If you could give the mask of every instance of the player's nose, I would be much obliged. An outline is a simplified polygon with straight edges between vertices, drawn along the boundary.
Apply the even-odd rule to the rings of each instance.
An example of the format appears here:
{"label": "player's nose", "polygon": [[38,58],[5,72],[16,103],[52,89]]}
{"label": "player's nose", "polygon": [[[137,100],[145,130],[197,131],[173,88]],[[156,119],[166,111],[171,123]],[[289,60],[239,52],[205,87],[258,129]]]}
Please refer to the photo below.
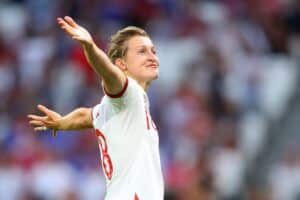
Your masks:
{"label": "player's nose", "polygon": [[148,55],[148,59],[153,62],[159,63],[159,60],[156,54],[152,52],[149,52]]}

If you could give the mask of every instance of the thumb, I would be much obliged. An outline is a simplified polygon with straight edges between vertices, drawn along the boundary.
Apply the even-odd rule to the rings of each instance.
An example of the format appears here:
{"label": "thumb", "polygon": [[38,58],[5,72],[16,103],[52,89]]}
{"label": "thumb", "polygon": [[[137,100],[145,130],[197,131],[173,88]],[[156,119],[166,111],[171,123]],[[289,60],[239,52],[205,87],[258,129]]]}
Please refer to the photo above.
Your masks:
{"label": "thumb", "polygon": [[45,106],[40,104],[37,106],[38,109],[47,115],[51,114],[50,113],[50,110]]}
{"label": "thumb", "polygon": [[60,114],[57,113],[43,105],[40,104],[36,107],[38,107],[38,109],[52,119],[56,117],[60,117]]}

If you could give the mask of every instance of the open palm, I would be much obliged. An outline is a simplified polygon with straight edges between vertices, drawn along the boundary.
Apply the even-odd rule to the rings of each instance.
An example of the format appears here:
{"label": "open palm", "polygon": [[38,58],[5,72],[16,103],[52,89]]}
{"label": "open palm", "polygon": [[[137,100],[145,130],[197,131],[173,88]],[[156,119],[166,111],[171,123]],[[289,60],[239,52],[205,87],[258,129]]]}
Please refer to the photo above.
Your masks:
{"label": "open palm", "polygon": [[86,45],[92,44],[93,40],[89,32],[84,28],[76,23],[71,17],[67,16],[63,17],[65,18],[57,18],[57,21],[61,28],[67,32],[72,38],[80,42],[81,44]]}
{"label": "open palm", "polygon": [[53,135],[56,136],[57,130],[59,130],[60,126],[59,121],[62,117],[62,116],[54,111],[49,109],[46,107],[42,105],[38,105],[38,109],[44,113],[46,115],[42,116],[34,115],[32,114],[28,115],[29,120],[30,119],[29,123],[33,126],[35,131],[44,131],[50,129],[54,130],[53,131]]}

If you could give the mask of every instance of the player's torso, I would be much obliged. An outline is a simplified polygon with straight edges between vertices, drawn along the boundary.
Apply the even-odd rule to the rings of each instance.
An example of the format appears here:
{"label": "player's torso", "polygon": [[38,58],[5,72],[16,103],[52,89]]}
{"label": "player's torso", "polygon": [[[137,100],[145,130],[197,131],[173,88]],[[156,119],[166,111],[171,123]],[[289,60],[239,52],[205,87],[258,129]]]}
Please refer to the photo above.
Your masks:
{"label": "player's torso", "polygon": [[[107,194],[106,199],[112,200],[115,199],[134,199],[135,194],[142,199],[162,199],[163,185],[159,154],[159,142],[157,129],[150,115],[149,108],[148,98],[145,93],[140,91],[137,99],[131,107],[124,109],[120,111],[114,107],[105,107],[106,111],[99,114],[95,121],[95,127],[99,145],[101,152],[102,167],[107,179]],[[107,98],[102,101],[110,101]]]}

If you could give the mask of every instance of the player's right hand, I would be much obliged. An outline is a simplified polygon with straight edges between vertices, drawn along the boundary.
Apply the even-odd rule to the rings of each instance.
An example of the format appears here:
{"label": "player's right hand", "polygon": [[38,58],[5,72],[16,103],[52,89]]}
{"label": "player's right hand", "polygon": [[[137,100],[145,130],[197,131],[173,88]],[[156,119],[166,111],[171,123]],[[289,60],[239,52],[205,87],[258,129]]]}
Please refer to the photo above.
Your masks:
{"label": "player's right hand", "polygon": [[60,124],[59,121],[62,117],[61,115],[54,111],[42,105],[38,105],[37,108],[46,115],[42,116],[31,114],[28,115],[29,120],[29,124],[34,127],[34,131],[44,131],[50,129],[54,130],[53,131],[53,136],[56,136],[57,132],[60,128]]}
{"label": "player's right hand", "polygon": [[58,17],[57,20],[57,22],[63,30],[67,32],[72,38],[78,41],[83,45],[89,45],[93,44],[93,40],[89,32],[84,28],[76,23],[71,17],[67,16],[63,17],[65,18]]}

